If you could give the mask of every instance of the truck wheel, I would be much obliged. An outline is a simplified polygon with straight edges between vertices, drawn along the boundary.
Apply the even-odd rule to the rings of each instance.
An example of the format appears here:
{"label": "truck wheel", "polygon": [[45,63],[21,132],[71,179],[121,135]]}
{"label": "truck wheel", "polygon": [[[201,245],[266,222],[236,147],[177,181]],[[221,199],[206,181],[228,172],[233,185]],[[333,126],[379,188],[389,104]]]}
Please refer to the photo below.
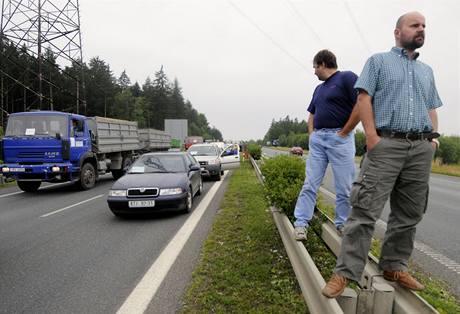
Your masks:
{"label": "truck wheel", "polygon": [[41,185],[41,181],[17,181],[17,184],[20,189],[25,192],[36,192],[40,186]]}
{"label": "truck wheel", "polygon": [[131,157],[125,157],[123,160],[122,165],[122,169],[112,170],[112,175],[115,180],[119,179],[121,177],[125,174],[127,169],[131,166],[132,162],[132,161]]}
{"label": "truck wheel", "polygon": [[81,167],[80,179],[78,182],[79,187],[83,190],[87,190],[92,188],[95,184],[96,178],[96,173],[94,168],[92,164],[90,163],[86,163]]}

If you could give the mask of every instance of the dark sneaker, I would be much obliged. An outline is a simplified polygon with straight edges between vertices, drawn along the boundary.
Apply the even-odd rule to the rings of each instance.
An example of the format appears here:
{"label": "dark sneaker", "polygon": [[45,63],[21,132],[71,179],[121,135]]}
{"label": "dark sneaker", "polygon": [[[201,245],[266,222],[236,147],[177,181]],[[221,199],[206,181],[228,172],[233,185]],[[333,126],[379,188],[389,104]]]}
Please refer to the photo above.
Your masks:
{"label": "dark sneaker", "polygon": [[342,225],[338,225],[340,226],[336,226],[337,234],[341,237],[343,236],[343,232],[344,226]]}
{"label": "dark sneaker", "polygon": [[297,241],[302,241],[307,239],[307,231],[305,227],[295,227],[294,230],[294,236]]}
{"label": "dark sneaker", "polygon": [[333,274],[331,278],[323,289],[322,292],[323,295],[329,298],[335,298],[343,293],[349,282],[349,280],[345,277],[341,276],[337,274]]}
{"label": "dark sneaker", "polygon": [[420,283],[413,277],[407,272],[401,271],[384,271],[383,274],[384,279],[395,282],[397,282],[402,286],[411,290],[417,291],[421,291],[425,288],[423,284]]}

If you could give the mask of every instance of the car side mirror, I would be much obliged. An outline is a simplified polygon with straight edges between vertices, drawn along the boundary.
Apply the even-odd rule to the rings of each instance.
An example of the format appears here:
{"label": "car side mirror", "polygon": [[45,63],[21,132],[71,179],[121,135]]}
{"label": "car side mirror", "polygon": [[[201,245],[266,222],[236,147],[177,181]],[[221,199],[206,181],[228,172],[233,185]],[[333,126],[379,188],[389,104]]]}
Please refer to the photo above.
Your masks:
{"label": "car side mirror", "polygon": [[199,165],[191,164],[190,167],[190,171],[196,171],[201,170],[200,166]]}

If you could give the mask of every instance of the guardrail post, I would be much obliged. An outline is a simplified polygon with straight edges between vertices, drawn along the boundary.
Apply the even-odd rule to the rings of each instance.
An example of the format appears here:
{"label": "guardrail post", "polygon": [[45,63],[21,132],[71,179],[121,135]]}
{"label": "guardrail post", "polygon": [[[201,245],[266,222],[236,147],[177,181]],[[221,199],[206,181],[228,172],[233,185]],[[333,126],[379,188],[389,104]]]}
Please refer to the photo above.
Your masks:
{"label": "guardrail post", "polygon": [[359,292],[357,300],[357,308],[356,313],[359,314],[367,314],[372,313],[374,292],[373,290],[365,289],[361,289]]}
{"label": "guardrail post", "polygon": [[389,314],[393,313],[394,291],[393,287],[385,283],[374,282],[372,285],[374,291],[373,306],[373,314]]}
{"label": "guardrail post", "polygon": [[357,292],[350,288],[346,288],[344,292],[339,296],[336,299],[345,314],[354,314],[356,313],[357,303]]}

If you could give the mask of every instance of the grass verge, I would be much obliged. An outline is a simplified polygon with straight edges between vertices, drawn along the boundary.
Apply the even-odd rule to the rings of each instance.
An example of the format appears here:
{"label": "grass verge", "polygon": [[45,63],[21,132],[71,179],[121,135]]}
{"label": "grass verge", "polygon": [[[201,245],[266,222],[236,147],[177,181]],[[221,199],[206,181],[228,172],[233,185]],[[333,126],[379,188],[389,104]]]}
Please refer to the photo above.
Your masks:
{"label": "grass verge", "polygon": [[249,162],[243,162],[240,169],[233,173],[220,210],[204,246],[199,263],[193,274],[192,281],[185,295],[182,313],[286,313],[290,312],[303,313],[308,311],[278,232],[268,209],[269,205],[264,197],[263,188],[258,182],[254,172]]}
{"label": "grass verge", "polygon": [[16,186],[16,181],[12,181],[10,182],[6,182],[2,184],[0,184],[0,189],[3,188],[14,186]]}
{"label": "grass verge", "polygon": [[460,177],[460,164],[452,164],[448,165],[442,164],[438,161],[440,160],[436,160],[432,162],[432,172],[434,173],[459,177]]}

